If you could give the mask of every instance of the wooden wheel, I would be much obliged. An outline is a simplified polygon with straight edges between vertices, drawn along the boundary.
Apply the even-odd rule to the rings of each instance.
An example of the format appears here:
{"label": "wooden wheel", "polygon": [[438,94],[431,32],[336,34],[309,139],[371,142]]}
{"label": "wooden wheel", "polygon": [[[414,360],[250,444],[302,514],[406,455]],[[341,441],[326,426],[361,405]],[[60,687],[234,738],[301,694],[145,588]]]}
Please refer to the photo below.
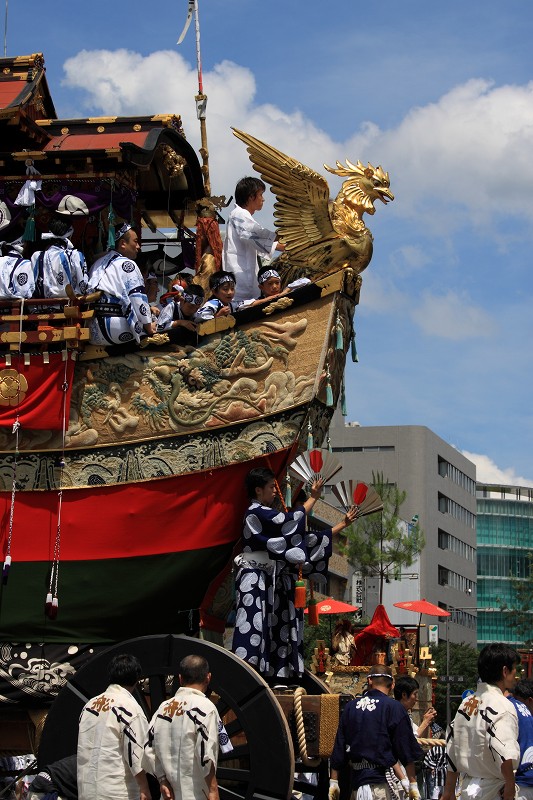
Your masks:
{"label": "wooden wheel", "polygon": [[40,767],[76,752],[79,714],[88,699],[102,692],[107,685],[107,667],[112,657],[120,653],[127,652],[137,657],[142,664],[144,680],[136,692],[136,698],[144,709],[148,719],[162,701],[175,693],[179,685],[177,675],[179,662],[186,655],[199,654],[208,660],[212,674],[213,697],[234,746],[232,753],[220,754],[217,773],[221,800],[271,800],[283,800],[290,797],[293,784],[295,765],[293,746],[288,726],[280,707],[265,681],[247,664],[220,646],[183,635],[162,635],[136,638],[113,646],[99,654],[79,670],[58,696],[50,710],[43,732],[38,757]]}

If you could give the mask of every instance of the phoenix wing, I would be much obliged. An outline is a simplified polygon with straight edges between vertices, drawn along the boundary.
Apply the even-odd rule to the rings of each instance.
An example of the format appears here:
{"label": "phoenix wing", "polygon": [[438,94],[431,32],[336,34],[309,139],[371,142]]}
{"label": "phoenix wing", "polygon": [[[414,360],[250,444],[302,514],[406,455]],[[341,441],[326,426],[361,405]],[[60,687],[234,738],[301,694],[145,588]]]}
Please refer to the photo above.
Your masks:
{"label": "phoenix wing", "polygon": [[276,199],[274,217],[280,240],[285,244],[288,260],[292,268],[303,268],[318,275],[329,272],[332,266],[349,258],[352,252],[345,239],[340,237],[333,227],[330,212],[330,197],[328,182],[315,171],[269,145],[233,127],[233,134],[243,141],[247,147],[252,165],[266,183],[270,184]]}

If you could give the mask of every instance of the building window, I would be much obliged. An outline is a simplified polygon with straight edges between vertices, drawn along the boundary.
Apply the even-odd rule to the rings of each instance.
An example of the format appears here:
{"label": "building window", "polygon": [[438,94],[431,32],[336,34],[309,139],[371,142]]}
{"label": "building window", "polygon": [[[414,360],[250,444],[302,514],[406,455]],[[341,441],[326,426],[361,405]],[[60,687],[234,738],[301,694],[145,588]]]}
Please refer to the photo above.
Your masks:
{"label": "building window", "polygon": [[439,528],[438,531],[438,548],[445,550],[449,550],[460,555],[463,559],[475,562],[476,552],[475,548],[469,545],[460,539]]}
{"label": "building window", "polygon": [[475,496],[476,494],[476,482],[455,466],[443,458],[438,455],[438,472],[441,477],[447,478],[467,491],[470,495]]}
{"label": "building window", "polygon": [[455,589],[470,595],[475,594],[476,590],[476,583],[462,575],[438,564],[438,581],[439,585]]}
{"label": "building window", "polygon": [[476,525],[476,518],[474,514],[442,493],[438,493],[438,508],[441,513],[449,515],[462,522],[469,527],[475,529]]}
{"label": "building window", "polygon": [[391,452],[395,451],[395,446],[377,445],[368,445],[366,446],[352,446],[334,447],[332,448],[333,452],[363,452],[361,453],[370,452]]}

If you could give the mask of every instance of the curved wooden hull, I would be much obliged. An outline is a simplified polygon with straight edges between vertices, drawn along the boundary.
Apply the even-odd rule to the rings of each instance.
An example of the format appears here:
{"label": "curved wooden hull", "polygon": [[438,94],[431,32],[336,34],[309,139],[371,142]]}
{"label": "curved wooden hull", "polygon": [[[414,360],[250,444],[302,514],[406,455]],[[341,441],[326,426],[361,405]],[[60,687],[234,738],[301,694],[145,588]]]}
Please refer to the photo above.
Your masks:
{"label": "curved wooden hull", "polygon": [[[22,431],[16,466],[17,491],[11,508],[11,487],[15,458],[12,434],[4,431],[0,456],[0,497],[4,553],[13,509],[11,548],[13,565],[2,594],[0,636],[4,641],[93,642],[115,641],[129,636],[189,629],[189,614],[198,609],[210,584],[230,560],[232,548],[239,537],[242,514],[247,502],[242,481],[252,465],[269,465],[282,481],[288,464],[307,444],[310,433],[315,444],[321,444],[334,406],[326,402],[338,396],[352,324],[353,299],[339,291],[347,277],[339,272],[335,280],[307,288],[289,308],[263,309],[233,328],[205,333],[196,344],[139,351],[126,356],[80,362],[76,365],[65,451],[58,450],[61,434],[44,431]],[[54,621],[44,617],[44,603],[57,544],[59,549],[58,615]],[[338,325],[343,331],[339,348]]]}

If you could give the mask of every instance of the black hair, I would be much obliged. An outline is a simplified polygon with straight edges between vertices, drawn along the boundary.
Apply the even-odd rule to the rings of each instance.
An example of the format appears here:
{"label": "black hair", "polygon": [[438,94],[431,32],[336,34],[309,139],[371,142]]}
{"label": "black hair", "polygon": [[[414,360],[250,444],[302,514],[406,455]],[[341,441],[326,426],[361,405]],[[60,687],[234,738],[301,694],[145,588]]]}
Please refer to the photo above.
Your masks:
{"label": "black hair", "polygon": [[253,468],[247,475],[245,479],[245,484],[248,495],[251,499],[256,499],[256,488],[263,488],[270,481],[275,478],[275,474],[269,468]]}
{"label": "black hair", "polygon": [[228,281],[231,280],[236,285],[236,278],[234,273],[228,271],[220,270],[211,274],[209,278],[209,287],[212,292],[215,288],[222,277],[227,277]]}
{"label": "black hair", "polygon": [[255,196],[258,192],[266,190],[266,186],[263,181],[255,177],[248,176],[241,179],[237,184],[235,190],[235,201],[239,207],[245,207],[250,199]]}
{"label": "black hair", "polygon": [[533,699],[533,679],[522,679],[517,682],[515,689],[513,691],[513,695],[517,698],[521,700]]}
{"label": "black hair", "polygon": [[179,674],[181,678],[182,685],[186,686],[194,684],[201,684],[205,682],[210,671],[208,662],[204,657],[197,655],[188,655],[181,660],[179,667]]}
{"label": "black hair", "polygon": [[510,670],[521,662],[520,656],[514,648],[504,643],[492,643],[485,646],[480,653],[478,660],[478,671],[481,681],[491,684],[495,684],[503,678],[503,668],[506,667]]}
{"label": "black hair", "polygon": [[[372,665],[368,677],[372,682],[373,686],[383,686],[390,688],[393,683],[393,678],[391,668],[381,664]],[[372,673],[376,673],[375,677]]]}
{"label": "black hair", "polygon": [[139,661],[135,656],[126,653],[115,656],[110,663],[108,669],[109,682],[118,684],[124,687],[134,686],[141,677],[142,673],[141,665]]}
{"label": "black hair", "polygon": [[52,217],[49,222],[49,230],[55,237],[60,238],[64,237],[66,234],[72,227],[70,220],[62,217]]}
{"label": "black hair", "polygon": [[409,676],[401,676],[396,680],[394,688],[394,698],[400,702],[404,694],[409,698],[413,692],[419,689],[419,684],[417,680]]}
{"label": "black hair", "polygon": [[205,295],[204,289],[201,285],[193,283],[189,283],[185,289],[184,287],[184,292],[190,293],[199,297],[204,297]]}

